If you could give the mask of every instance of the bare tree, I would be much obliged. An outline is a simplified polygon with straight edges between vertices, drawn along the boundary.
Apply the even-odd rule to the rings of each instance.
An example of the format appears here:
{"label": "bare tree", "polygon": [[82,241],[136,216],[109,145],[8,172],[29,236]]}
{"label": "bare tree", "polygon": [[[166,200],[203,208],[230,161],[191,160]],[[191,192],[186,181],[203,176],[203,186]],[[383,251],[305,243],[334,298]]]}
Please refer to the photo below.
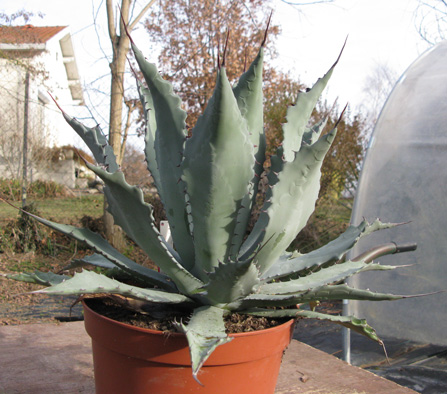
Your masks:
{"label": "bare tree", "polygon": [[363,91],[363,99],[361,104],[359,107],[359,112],[363,114],[364,122],[364,141],[368,140],[368,135],[371,134],[377,121],[381,111],[398,78],[397,72],[385,64],[377,64],[371,73],[370,72],[364,82]]}
{"label": "bare tree", "polygon": [[296,0],[298,1],[290,0],[281,0],[283,3],[288,4],[295,7],[301,7],[311,5],[320,4],[324,4],[333,3],[337,0],[314,0],[302,1]]}
{"label": "bare tree", "polygon": [[151,179],[148,174],[147,165],[145,161],[145,156],[141,148],[134,144],[128,143],[130,144],[126,144],[126,148],[121,167],[121,169],[125,175],[126,179],[130,184],[135,185],[143,189],[149,189],[152,185]]}
{"label": "bare tree", "polygon": [[16,24],[17,24],[17,20],[23,20],[24,25],[25,24],[29,23],[32,18],[36,16],[43,18],[44,14],[38,12],[37,15],[32,12],[27,11],[24,9],[22,9],[12,14],[0,13],[0,25],[5,25],[10,26]]}
{"label": "bare tree", "polygon": [[[124,76],[126,67],[127,57],[130,47],[130,40],[125,31],[132,31],[147,11],[156,0],[151,0],[145,5],[134,19],[130,21],[130,9],[132,0],[120,0],[119,12],[115,7],[112,0],[106,0],[106,5],[109,37],[112,45],[112,59],[109,64],[111,73],[110,111],[109,132],[109,142],[113,149],[117,159],[117,163],[121,164],[125,148],[130,122],[126,121],[123,126],[124,86]],[[122,248],[124,244],[124,238],[122,233],[119,228],[113,224],[113,217],[104,209],[104,226],[107,239],[118,249]],[[129,112],[132,108],[128,106]],[[107,206],[107,202],[105,202],[105,209]]]}
{"label": "bare tree", "polygon": [[[107,0],[106,3],[108,26],[108,31],[112,47],[113,56],[110,63],[111,77],[110,111],[109,134],[109,141],[114,150],[119,165],[121,163],[127,137],[128,128],[123,129],[122,119],[124,99],[124,75],[126,67],[127,57],[130,47],[130,42],[125,30],[124,24],[126,25],[129,32],[133,30],[137,24],[155,1],[156,0],[152,0],[145,5],[137,16],[131,22],[129,19],[129,13],[132,0],[121,0],[120,11],[121,17],[117,17],[113,4],[113,0]],[[116,21],[119,20],[118,27]]]}
{"label": "bare tree", "polygon": [[433,45],[443,40],[447,37],[447,0],[418,0],[418,5],[415,11],[415,24],[420,36],[429,44]]}

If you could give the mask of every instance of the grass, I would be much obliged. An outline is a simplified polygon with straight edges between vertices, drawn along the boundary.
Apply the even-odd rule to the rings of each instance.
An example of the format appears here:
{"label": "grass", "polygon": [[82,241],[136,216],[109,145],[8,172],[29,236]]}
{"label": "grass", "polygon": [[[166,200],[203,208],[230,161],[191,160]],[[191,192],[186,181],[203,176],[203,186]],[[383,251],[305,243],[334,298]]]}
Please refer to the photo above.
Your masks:
{"label": "grass", "polygon": [[[87,195],[79,197],[58,197],[34,200],[28,199],[28,203],[34,202],[41,216],[47,219],[63,223],[70,223],[77,222],[85,215],[95,218],[100,217],[103,212],[103,194],[96,194],[94,195]],[[0,201],[0,226],[12,220],[16,219],[18,215],[18,211],[14,208],[5,203]],[[20,207],[20,202],[13,203],[16,207]]]}
{"label": "grass", "polygon": [[18,261],[13,261],[8,264],[8,269],[12,272],[32,272],[36,270],[41,270],[46,269],[48,265],[46,260],[38,260],[34,258],[34,256],[28,260]]}

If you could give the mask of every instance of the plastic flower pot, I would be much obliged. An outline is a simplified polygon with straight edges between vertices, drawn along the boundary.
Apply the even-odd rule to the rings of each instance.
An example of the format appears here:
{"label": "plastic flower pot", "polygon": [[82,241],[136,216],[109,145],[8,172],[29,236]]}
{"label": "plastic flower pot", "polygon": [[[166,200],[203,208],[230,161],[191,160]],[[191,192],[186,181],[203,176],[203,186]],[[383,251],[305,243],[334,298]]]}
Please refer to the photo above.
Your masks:
{"label": "plastic flower pot", "polygon": [[210,394],[247,393],[270,394],[274,392],[284,351],[291,341],[294,323],[293,319],[279,326],[264,330],[244,333],[230,334],[232,341],[217,348],[205,363],[198,376],[202,386],[192,377],[192,373],[188,345],[184,334],[163,332],[136,327],[115,321],[99,314],[88,307],[88,302],[83,302],[85,318],[85,328],[92,341],[96,394],[160,394],[197,393]]}

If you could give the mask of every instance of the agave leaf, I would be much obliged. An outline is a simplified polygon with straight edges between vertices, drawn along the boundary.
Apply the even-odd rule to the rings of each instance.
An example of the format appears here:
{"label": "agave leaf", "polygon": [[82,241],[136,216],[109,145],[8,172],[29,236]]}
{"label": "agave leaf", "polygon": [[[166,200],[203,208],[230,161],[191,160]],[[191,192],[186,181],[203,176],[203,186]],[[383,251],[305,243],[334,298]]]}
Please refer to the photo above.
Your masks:
{"label": "agave leaf", "polygon": [[316,301],[332,300],[337,299],[347,299],[367,301],[390,301],[418,297],[422,295],[398,295],[387,293],[383,293],[373,292],[369,290],[357,289],[350,287],[345,284],[341,284],[337,285],[328,285],[322,286],[307,292],[301,296],[302,303],[304,303],[315,300]]}
{"label": "agave leaf", "polygon": [[201,367],[211,354],[218,346],[229,342],[233,338],[227,337],[223,320],[224,310],[213,306],[203,306],[194,310],[192,317],[186,326],[182,323],[178,324],[178,328],[185,333],[189,344],[193,374],[194,379],[201,384],[197,376]]}
{"label": "agave leaf", "polygon": [[299,93],[295,105],[288,108],[286,116],[287,121],[283,126],[283,141],[284,157],[286,161],[290,161],[294,160],[295,154],[301,148],[303,136],[306,131],[306,127],[309,120],[318,100],[326,86],[338,61],[338,59],[323,77],[318,79],[311,89]]}
{"label": "agave leaf", "polygon": [[322,132],[327,123],[328,119],[328,116],[320,121],[315,124],[315,125],[308,129],[304,132],[302,140],[302,144],[312,145],[313,144],[319,139]]}
{"label": "agave leaf", "polygon": [[393,266],[367,263],[363,261],[348,261],[343,263],[321,268],[320,270],[294,280],[265,284],[259,287],[256,292],[260,294],[290,294],[317,288],[327,284],[332,284],[343,281],[351,276],[361,272],[372,271],[378,271],[393,270],[401,267],[397,266]]}
{"label": "agave leaf", "polygon": [[328,284],[335,283],[342,281],[355,274],[366,269],[369,265],[363,261],[348,261],[343,263],[321,268],[319,271],[310,273],[309,275],[296,279],[283,282],[277,282],[265,284],[259,287],[256,293],[265,294],[289,294],[316,288]]}
{"label": "agave leaf", "polygon": [[88,168],[95,172],[106,184],[105,192],[109,205],[108,209],[114,217],[115,221],[147,254],[174,282],[182,293],[190,294],[192,292],[203,284],[200,280],[196,278],[183,267],[179,256],[167,242],[163,238],[154,224],[154,219],[152,213],[153,209],[149,204],[145,203],[141,189],[134,186],[130,186],[125,180],[122,172],[118,172],[111,174],[97,167],[87,163]]}
{"label": "agave leaf", "polygon": [[106,170],[112,173],[119,169],[113,149],[108,143],[99,126],[99,125],[93,128],[87,127],[74,118],[73,118],[62,112],[65,119],[86,144],[92,153],[95,159],[100,165],[104,166]]}
{"label": "agave leaf", "polygon": [[[185,120],[187,115],[181,108],[181,99],[173,91],[172,85],[161,77],[154,64],[147,62],[139,49],[132,43],[132,48],[141,71],[149,88],[153,103],[155,122],[157,127],[154,142],[154,149],[160,177],[159,194],[164,206],[171,230],[175,247],[181,256],[186,269],[191,270],[194,260],[194,248],[186,213],[185,186],[181,179],[182,171],[180,166],[183,156],[183,151],[187,133]],[[146,155],[154,154],[151,150],[146,149]],[[149,157],[148,162],[153,159]]]}
{"label": "agave leaf", "polygon": [[63,271],[80,267],[84,267],[90,265],[106,269],[121,269],[111,261],[102,255],[95,253],[93,255],[87,256],[80,259],[75,259],[71,261],[69,265],[68,265],[62,269]]}
{"label": "agave leaf", "polygon": [[209,275],[209,282],[204,288],[207,292],[206,298],[214,305],[219,304],[225,304],[246,296],[252,292],[254,286],[259,283],[258,274],[258,270],[252,261],[236,261],[218,265],[213,273]]}
{"label": "agave leaf", "polygon": [[393,223],[383,223],[378,219],[371,224],[364,220],[357,226],[349,226],[344,233],[337,238],[322,247],[307,254],[295,256],[298,253],[290,254],[286,254],[280,257],[272,267],[262,275],[262,280],[268,281],[290,275],[310,268],[314,266],[319,266],[328,262],[341,259],[361,238],[370,234],[375,231],[383,229],[391,228],[398,225]]}
{"label": "agave leaf", "polygon": [[31,217],[43,224],[72,238],[85,243],[96,252],[99,253],[114,263],[114,264],[139,280],[150,285],[154,285],[172,291],[176,291],[176,287],[166,275],[160,273],[136,263],[120,253],[114,248],[103,238],[99,234],[95,233],[88,229],[75,227],[70,225],[55,223],[24,211]]}
{"label": "agave leaf", "polygon": [[86,256],[81,259],[74,259],[66,266],[61,270],[63,271],[92,265],[107,270],[103,273],[107,276],[123,282],[126,282],[130,280],[135,284],[143,287],[147,287],[147,282],[144,282],[140,279],[132,276],[127,272],[122,269],[114,263],[105,257],[99,254],[94,253],[94,254],[90,256]]}
{"label": "agave leaf", "polygon": [[260,146],[259,147],[260,139],[265,139],[263,112],[263,97],[262,86],[263,60],[264,52],[263,47],[261,47],[257,56],[251,64],[247,71],[241,76],[237,84],[232,90],[237,101],[238,106],[242,116],[246,119],[249,131],[250,131],[250,139],[254,145],[255,156],[259,150]]}
{"label": "agave leaf", "polygon": [[388,271],[406,267],[407,266],[396,266],[384,265],[377,263],[370,263],[372,264],[368,264],[361,272],[374,271]]}
{"label": "agave leaf", "polygon": [[367,323],[365,319],[360,319],[353,316],[342,316],[325,314],[313,311],[298,309],[257,309],[255,308],[250,310],[244,311],[244,313],[257,316],[280,317],[291,317],[298,318],[300,317],[312,319],[324,320],[339,324],[350,329],[375,341],[382,345],[384,344],[377,335],[375,330],[369,325]]}
{"label": "agave leaf", "polygon": [[49,286],[57,284],[71,278],[70,276],[62,275],[55,274],[51,272],[41,272],[37,270],[32,273],[7,274],[6,278],[14,280],[46,286]]}
{"label": "agave leaf", "polygon": [[[271,167],[270,165],[268,176],[267,174],[268,182],[270,188],[267,192],[271,192],[271,189],[277,182],[278,180],[278,174],[282,171],[285,161],[283,151],[283,147],[279,146],[277,150],[277,153],[271,157]],[[271,193],[268,196],[267,194],[267,199],[271,197]]]}
{"label": "agave leaf", "polygon": [[[285,162],[282,170],[278,175],[278,182],[273,186],[270,198],[265,202],[263,210],[258,221],[255,225],[252,233],[245,242],[248,246],[242,249],[254,254],[255,247],[259,247],[258,238],[260,234],[264,233],[262,241],[267,244],[257,254],[257,264],[262,274],[275,262],[305,225],[308,219],[313,212],[320,187],[319,180],[321,174],[320,170],[323,159],[335,137],[336,129],[333,129],[330,133],[323,137],[312,146],[304,146],[296,155],[292,162]],[[248,258],[244,254],[241,259]]]}
{"label": "agave leaf", "polygon": [[206,271],[211,272],[218,262],[227,260],[237,221],[237,214],[242,204],[242,200],[249,190],[249,184],[253,177],[253,168],[254,162],[253,147],[248,135],[247,123],[241,114],[223,67],[219,73],[214,93],[204,113],[199,119],[192,132],[192,136],[186,143],[182,166],[191,208],[191,215],[193,224],[197,271],[201,272]]}
{"label": "agave leaf", "polygon": [[330,315],[317,312],[314,311],[300,310],[297,316],[306,318],[322,320],[330,321],[343,326],[352,330],[364,336],[377,342],[383,346],[383,342],[377,335],[375,330],[369,325],[365,319],[360,319],[354,316],[344,316]]}
{"label": "agave leaf", "polygon": [[119,294],[128,297],[151,302],[170,304],[189,303],[193,301],[185,296],[180,294],[167,292],[155,289],[140,288],[135,286],[131,286],[110,278],[104,275],[85,270],[80,273],[76,273],[72,278],[43,289],[32,292],[39,293],[59,295],[101,294]]}
{"label": "agave leaf", "polygon": [[[260,247],[265,236],[265,229],[269,222],[269,216],[261,214],[258,218],[255,226],[250,233],[247,239],[240,248],[238,258],[243,260],[248,259],[255,252],[256,248]],[[282,155],[282,147],[280,146],[277,151],[277,154],[270,158],[271,163],[269,171],[267,175],[269,189],[267,189],[265,196],[265,200],[263,208],[265,212],[271,204],[272,191],[273,187],[278,181],[278,174],[282,171],[285,161]]]}
{"label": "agave leaf", "polygon": [[339,324],[356,332],[364,336],[377,342],[383,346],[383,342],[377,335],[375,330],[369,325],[365,319],[360,319],[354,316],[337,316],[320,313],[313,311],[301,310],[298,315],[298,317],[302,317],[321,320],[325,320],[333,322]]}
{"label": "agave leaf", "polygon": [[237,213],[236,219],[236,223],[232,240],[229,257],[229,260],[233,261],[237,260],[241,245],[246,235],[249,220],[250,220],[252,208],[256,198],[256,191],[258,187],[258,182],[250,182],[248,192],[244,197],[241,202],[240,207]]}
{"label": "agave leaf", "polygon": [[138,79],[137,81],[137,88],[140,98],[146,123],[145,132],[145,156],[148,169],[153,179],[154,183],[159,195],[163,195],[160,175],[156,159],[155,144],[155,138],[157,127],[152,96],[149,89],[142,85]]}
{"label": "agave leaf", "polygon": [[250,191],[245,198],[238,213],[237,224],[234,233],[231,258],[236,259],[237,254],[243,241],[250,216],[252,208],[256,200],[259,182],[264,169],[263,165],[265,161],[266,140],[264,131],[262,78],[263,64],[263,48],[262,45],[257,56],[248,69],[240,78],[237,85],[232,89],[242,116],[246,119],[249,132],[249,137],[253,145],[255,158],[254,169],[254,176],[251,182]]}
{"label": "agave leaf", "polygon": [[343,284],[338,285],[324,285],[308,291],[300,291],[293,294],[279,294],[275,295],[261,294],[252,294],[246,297],[241,301],[229,305],[230,309],[238,308],[239,309],[245,309],[255,307],[284,307],[301,303],[308,303],[314,301],[336,300],[347,299],[369,301],[390,301],[421,296],[419,295],[397,295],[385,293],[376,293],[369,290],[355,289]]}

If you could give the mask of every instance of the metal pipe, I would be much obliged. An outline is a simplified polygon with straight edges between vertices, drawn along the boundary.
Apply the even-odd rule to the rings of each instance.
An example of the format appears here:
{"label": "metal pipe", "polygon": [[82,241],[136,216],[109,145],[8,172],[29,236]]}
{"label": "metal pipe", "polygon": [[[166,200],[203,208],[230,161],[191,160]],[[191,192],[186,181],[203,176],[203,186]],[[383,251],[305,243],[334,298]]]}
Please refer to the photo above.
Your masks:
{"label": "metal pipe", "polygon": [[399,253],[416,250],[417,246],[415,243],[399,245],[393,242],[381,245],[372,248],[356,257],[350,260],[354,261],[358,261],[362,260],[367,263],[368,263],[377,258],[386,255]]}

